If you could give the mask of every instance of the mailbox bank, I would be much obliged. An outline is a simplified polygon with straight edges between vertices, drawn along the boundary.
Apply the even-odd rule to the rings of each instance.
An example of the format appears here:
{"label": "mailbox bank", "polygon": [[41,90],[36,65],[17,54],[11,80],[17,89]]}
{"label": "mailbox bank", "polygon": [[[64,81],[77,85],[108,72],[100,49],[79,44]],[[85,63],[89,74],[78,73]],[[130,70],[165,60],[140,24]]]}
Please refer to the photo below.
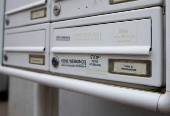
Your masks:
{"label": "mailbox bank", "polygon": [[[170,106],[168,105],[170,96],[169,92],[170,88],[169,77],[169,40],[170,36],[168,32],[170,27],[169,26],[170,2],[167,0],[88,0],[33,0],[29,1],[23,0],[19,0],[19,2],[8,0],[6,3],[6,7],[4,25],[4,36],[1,40],[3,53],[1,55],[2,60],[0,68],[0,73],[6,74],[26,79],[51,86],[81,93],[119,102],[156,111],[165,112],[170,112]],[[151,102],[147,103],[144,103],[146,100]]]}

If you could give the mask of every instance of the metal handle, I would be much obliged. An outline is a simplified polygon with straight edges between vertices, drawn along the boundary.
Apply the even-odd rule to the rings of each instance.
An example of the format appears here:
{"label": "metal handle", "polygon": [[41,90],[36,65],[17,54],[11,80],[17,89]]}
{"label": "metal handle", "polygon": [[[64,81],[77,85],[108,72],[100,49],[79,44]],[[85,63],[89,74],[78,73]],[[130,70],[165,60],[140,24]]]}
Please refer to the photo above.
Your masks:
{"label": "metal handle", "polygon": [[5,47],[4,50],[6,52],[44,52],[45,51],[45,47]]}
{"label": "metal handle", "polygon": [[111,47],[55,47],[51,48],[51,52],[54,53],[71,53],[86,54],[114,54],[129,55],[149,55],[150,53],[150,46],[115,46]]}
{"label": "metal handle", "polygon": [[40,1],[30,4],[17,8],[6,12],[5,14],[7,15],[11,14],[25,10],[38,6],[46,4],[46,0],[40,0]]}

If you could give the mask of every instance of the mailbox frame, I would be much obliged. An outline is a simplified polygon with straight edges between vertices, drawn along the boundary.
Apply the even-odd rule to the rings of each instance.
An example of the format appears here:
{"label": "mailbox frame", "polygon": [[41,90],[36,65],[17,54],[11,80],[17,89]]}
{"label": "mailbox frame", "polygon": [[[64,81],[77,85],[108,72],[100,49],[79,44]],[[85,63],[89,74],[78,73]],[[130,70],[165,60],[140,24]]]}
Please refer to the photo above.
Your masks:
{"label": "mailbox frame", "polygon": [[[170,57],[170,6],[170,0],[165,0],[165,7],[166,13],[165,18],[166,24],[165,22],[164,28],[166,31],[165,36],[166,34],[165,42],[166,40],[166,44],[164,53],[166,53],[166,57],[164,62],[166,63],[165,69],[166,71],[166,92],[164,93],[157,93],[153,92],[134,89],[130,88],[115,86],[98,83],[81,80],[63,77],[64,76],[56,76],[48,74],[39,73],[37,72],[27,71],[20,69],[12,68],[3,66],[2,63],[2,59],[3,39],[3,29],[4,19],[2,18],[0,20],[0,69],[0,73],[20,78],[32,81],[46,85],[53,87],[67,90],[84,94],[105,99],[112,101],[129,105],[142,108],[159,112],[166,113],[170,112],[170,70],[170,61],[169,63]],[[3,14],[0,14],[1,16],[3,18]]]}

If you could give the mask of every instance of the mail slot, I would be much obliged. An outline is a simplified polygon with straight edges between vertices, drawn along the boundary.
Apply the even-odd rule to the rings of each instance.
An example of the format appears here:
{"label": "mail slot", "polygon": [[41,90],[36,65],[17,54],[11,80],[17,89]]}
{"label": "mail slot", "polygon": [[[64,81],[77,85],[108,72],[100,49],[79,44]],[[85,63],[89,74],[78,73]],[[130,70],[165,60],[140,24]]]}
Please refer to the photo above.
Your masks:
{"label": "mail slot", "polygon": [[54,73],[58,73],[72,75],[81,76],[85,78],[94,78],[102,80],[117,81],[125,82],[144,85],[159,87],[164,86],[163,69],[163,46],[162,17],[162,7],[152,7],[154,8],[149,8],[118,13],[114,13],[105,15],[78,19],[53,23],[51,25],[51,30],[50,61],[50,71]]}
{"label": "mail slot", "polygon": [[[52,21],[56,21],[68,19],[78,18],[82,17],[91,16],[108,13],[118,12],[122,11],[133,10],[142,8],[146,8],[154,6],[160,6],[164,3],[163,2],[162,0],[65,0],[52,0],[51,18]],[[68,8],[69,5],[69,10]]]}
{"label": "mail slot", "polygon": [[50,24],[46,23],[47,24],[43,24],[25,27],[18,28],[5,30],[4,45],[4,55],[3,64],[6,65],[15,67],[28,68],[42,70],[49,70],[49,32]]}
{"label": "mail slot", "polygon": [[33,24],[48,22],[50,22],[50,8],[51,0],[9,0],[7,1],[6,2],[5,20],[5,28],[9,28],[23,26]]}

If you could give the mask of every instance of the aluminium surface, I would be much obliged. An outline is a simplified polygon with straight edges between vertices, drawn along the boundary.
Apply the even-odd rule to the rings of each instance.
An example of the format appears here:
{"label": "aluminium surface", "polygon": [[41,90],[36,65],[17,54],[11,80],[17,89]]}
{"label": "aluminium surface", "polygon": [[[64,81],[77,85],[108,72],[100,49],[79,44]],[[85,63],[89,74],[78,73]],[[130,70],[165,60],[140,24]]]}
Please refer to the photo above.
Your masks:
{"label": "aluminium surface", "polygon": [[[36,73],[31,71],[26,71],[19,69],[7,67],[1,65],[0,68],[0,73],[6,74],[12,76],[18,77],[20,78],[29,80],[43,84],[57,88],[63,89],[80,93],[109,100],[137,107],[145,108],[146,109],[155,111],[167,113],[170,112],[170,94],[169,90],[170,86],[170,81],[167,81],[170,79],[168,74],[169,70],[169,61],[166,60],[167,63],[165,67],[167,67],[166,72],[167,73],[166,78],[166,93],[164,94],[160,94],[151,92],[141,91],[134,89],[127,89],[129,88],[110,86],[105,84],[101,84],[93,82],[86,82],[82,80],[67,78],[60,76],[53,76],[49,74]],[[169,0],[165,0],[166,2],[166,27],[163,28],[168,32],[170,26],[169,25],[169,4],[170,4]],[[170,33],[166,33],[166,43],[167,47],[166,51],[167,55],[166,56],[168,60],[169,58],[169,54],[168,56],[169,51],[168,47],[169,43],[169,34]],[[67,27],[68,24],[66,22],[66,26],[64,23],[63,26]],[[104,18],[99,21],[103,22]],[[122,17],[121,21],[125,21]],[[75,24],[71,24],[72,26],[74,25],[75,27]],[[94,22],[91,24],[95,24]]]}
{"label": "aluminium surface", "polygon": [[17,28],[5,30],[4,41],[4,55],[3,64],[6,65],[23,67],[28,68],[43,70],[49,71],[49,36],[50,38],[49,31],[50,25],[49,23],[45,23],[43,24],[42,24]]}
{"label": "aluminium surface", "polygon": [[[109,0],[57,0],[51,0],[52,5],[51,8],[51,20],[53,21],[57,21],[71,19],[83,17],[93,16],[96,15],[110,13],[124,11],[147,8],[155,6],[162,6],[163,2],[163,0],[123,0],[125,2],[116,4],[111,4],[111,2],[109,2]],[[112,0],[110,0],[110,1],[114,1]],[[129,1],[127,2],[125,1]],[[59,10],[59,14],[58,12]],[[57,15],[56,13],[57,11]]]}
{"label": "aluminium surface", "polygon": [[[132,83],[158,87],[164,86],[163,69],[163,32],[162,7],[155,7],[149,8],[129,11],[104,15],[78,19],[60,22],[52,23],[51,26],[51,38],[50,59],[52,63],[54,56],[58,58],[59,65],[55,68],[50,62],[50,71],[54,73],[58,73],[82,76],[101,79]],[[116,62],[115,68],[118,68],[118,70],[112,70],[116,72],[120,72],[120,74],[109,73],[109,65],[113,64],[109,62],[110,58],[112,60],[124,60],[126,61],[131,60],[130,64],[125,63],[124,61]],[[148,64],[144,63],[140,63],[137,61],[150,61],[151,63],[149,67],[152,73],[149,77],[145,76],[138,76],[147,73],[147,68]],[[129,65],[136,68],[128,68]],[[134,74],[136,75],[129,75]],[[95,58],[98,57],[98,59]]]}
{"label": "aluminium surface", "polygon": [[9,28],[19,27],[28,25],[37,24],[41,23],[50,22],[50,9],[51,0],[7,0],[6,3],[5,20],[5,27],[6,29]]}

